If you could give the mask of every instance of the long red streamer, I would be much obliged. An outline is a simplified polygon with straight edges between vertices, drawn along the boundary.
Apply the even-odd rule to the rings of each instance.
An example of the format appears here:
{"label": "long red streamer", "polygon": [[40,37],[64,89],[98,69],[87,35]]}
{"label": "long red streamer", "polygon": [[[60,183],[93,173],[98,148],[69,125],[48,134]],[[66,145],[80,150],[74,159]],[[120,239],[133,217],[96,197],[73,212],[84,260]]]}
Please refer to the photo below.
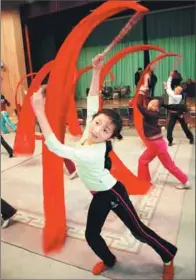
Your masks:
{"label": "long red streamer", "polygon": [[[91,14],[82,20],[72,31],[66,39],[59,51],[52,67],[48,84],[46,99],[46,114],[54,132],[60,141],[64,143],[65,125],[66,116],[73,93],[73,81],[76,71],[76,65],[81,48],[86,39],[94,28],[104,20],[109,17],[128,8],[138,11],[148,10],[135,2],[117,1],[113,1],[105,3],[99,7]],[[43,248],[46,253],[58,250],[63,246],[66,236],[66,223],[65,214],[64,195],[63,172],[63,160],[48,151],[44,144],[43,149],[43,177],[45,225],[43,239]],[[29,89],[29,97],[25,98],[19,121],[18,131],[16,136],[15,147],[15,152],[20,154],[29,153],[33,154],[35,142],[34,132],[35,126],[35,119],[30,104],[30,95],[37,90],[50,67],[46,67],[40,70],[34,79]],[[75,38],[77,38],[77,44],[75,44]],[[55,100],[53,97],[55,91]]]}
{"label": "long red streamer", "polygon": [[150,148],[152,148],[152,146],[147,139],[144,134],[143,125],[143,117],[141,113],[137,107],[138,95],[139,90],[141,86],[144,82],[145,75],[148,73],[149,73],[150,69],[152,69],[154,65],[156,65],[158,62],[167,57],[177,57],[179,60],[181,57],[181,55],[174,53],[165,53],[156,57],[155,59],[151,61],[145,69],[139,82],[137,85],[135,92],[135,97],[133,102],[134,114],[134,121],[135,127],[139,135],[145,144]]}

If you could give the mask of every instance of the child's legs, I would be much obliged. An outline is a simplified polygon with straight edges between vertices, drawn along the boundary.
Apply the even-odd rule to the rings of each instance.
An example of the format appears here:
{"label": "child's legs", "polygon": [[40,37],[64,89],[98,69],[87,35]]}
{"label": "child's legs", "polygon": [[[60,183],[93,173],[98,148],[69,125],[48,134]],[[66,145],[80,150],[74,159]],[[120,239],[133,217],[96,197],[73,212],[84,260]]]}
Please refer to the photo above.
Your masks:
{"label": "child's legs", "polygon": [[70,160],[65,158],[64,161],[64,163],[69,173],[72,174],[74,172],[75,172],[76,169],[74,163]]}
{"label": "child's legs", "polygon": [[12,217],[12,216],[18,211],[14,208],[4,200],[2,198],[1,200],[1,213],[4,220],[6,220]]}
{"label": "child's legs", "polygon": [[116,258],[115,257],[110,251],[106,243],[100,234],[104,223],[108,214],[109,214],[110,210],[111,209],[110,204],[107,198],[107,191],[103,192],[102,192],[95,194],[90,205],[87,218],[87,225],[85,235],[87,241],[89,245],[96,255],[103,261],[106,266],[112,267],[115,263]]}
{"label": "child's legs", "polygon": [[16,125],[11,121],[9,116],[7,112],[3,111],[2,113],[6,122],[12,129],[13,130],[15,131],[16,129]]}
{"label": "child's legs", "polygon": [[169,122],[167,128],[167,136],[168,142],[172,143],[173,139],[173,130],[177,120],[177,114],[173,113],[170,113]]}
{"label": "child's legs", "polygon": [[122,221],[130,230],[136,239],[140,240],[141,242],[146,243],[150,246],[159,254],[162,259],[164,263],[170,262],[174,257],[177,251],[177,249],[175,246],[163,239],[153,231],[142,223],[137,214],[132,203],[131,202],[125,188],[122,184],[118,182],[118,184],[114,186],[110,192],[112,192],[111,196],[113,197],[114,205],[113,210]]}
{"label": "child's legs", "polygon": [[9,154],[10,156],[13,155],[13,150],[5,140],[2,136],[1,134],[1,143],[6,150]]}
{"label": "child's legs", "polygon": [[151,149],[147,148],[141,156],[140,155],[138,166],[138,175],[139,179],[149,181],[150,183],[151,179],[151,178],[149,170],[149,164],[156,156],[156,152]]}
{"label": "child's legs", "polygon": [[178,116],[178,120],[183,130],[186,135],[186,136],[189,140],[193,140],[194,138],[192,133],[189,129],[187,123],[185,122],[184,115],[181,117],[183,118],[179,117]]}
{"label": "child's legs", "polygon": [[188,179],[187,175],[182,172],[175,164],[170,155],[168,152],[167,145],[163,138],[162,141],[159,142],[160,147],[160,151],[157,154],[158,157],[161,162],[166,169],[173,175],[183,184],[185,184],[186,183]]}

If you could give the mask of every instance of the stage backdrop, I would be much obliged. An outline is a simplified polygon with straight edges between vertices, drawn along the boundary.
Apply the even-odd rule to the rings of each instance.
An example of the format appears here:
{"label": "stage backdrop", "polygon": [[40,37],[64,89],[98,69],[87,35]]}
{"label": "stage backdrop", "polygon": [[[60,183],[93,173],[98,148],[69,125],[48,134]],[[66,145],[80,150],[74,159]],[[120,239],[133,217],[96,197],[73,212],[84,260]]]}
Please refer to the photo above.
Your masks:
{"label": "stage backdrop", "polygon": [[[191,77],[195,80],[195,49],[196,45],[195,32],[195,11],[194,6],[191,8],[183,8],[176,10],[171,10],[152,13],[146,16],[145,20],[140,21],[127,36],[125,36],[124,40],[114,48],[108,56],[108,58],[120,50],[128,46],[133,45],[146,43],[158,45],[170,52],[176,52],[183,55],[183,60],[179,69],[184,79]],[[80,11],[74,8],[75,14],[69,10],[52,14],[49,16],[38,17],[27,21],[22,20],[23,30],[25,23],[28,27],[33,68],[34,72],[38,71],[44,64],[53,59],[54,59],[61,45],[72,28],[79,22],[82,17],[86,16],[86,7],[80,7]],[[85,43],[81,52],[78,62],[78,67],[81,68],[91,63],[93,56],[102,51],[114,38],[129,19],[129,17],[114,19],[109,19],[95,29]],[[130,85],[131,89],[131,94],[133,94],[135,88],[134,81],[134,74],[138,67],[144,67],[144,53],[140,52],[127,56],[116,65],[112,69],[116,79],[111,85]],[[158,83],[155,89],[155,94],[160,95],[163,93],[162,82],[167,79],[169,71],[173,68],[174,61],[171,57],[160,63],[155,72],[158,78]],[[91,71],[82,76],[78,83],[76,99],[86,98],[86,88],[89,87],[91,78]],[[151,60],[158,54],[152,50],[149,54]],[[77,45],[77,37],[75,42]],[[25,45],[25,53],[26,51],[26,43]]]}
{"label": "stage backdrop", "polygon": [[[183,9],[154,13],[147,15],[146,25],[148,43],[161,46],[169,52],[175,52],[180,54],[183,56],[183,60],[179,67],[179,71],[180,71],[184,81],[188,78],[196,79],[195,51],[196,47],[195,26],[195,15],[194,8],[185,8]],[[128,17],[121,19],[116,19],[107,21],[95,29],[82,49],[78,63],[79,69],[91,63],[92,57],[103,50],[105,47],[115,36],[123,25],[128,21]],[[133,54],[127,56],[111,69],[117,79],[112,83],[107,84],[109,85],[130,85],[132,94],[135,88],[134,83],[134,74],[138,67],[144,67],[144,55],[142,52]],[[124,40],[113,49],[108,58],[120,50],[128,46],[144,43],[143,22],[141,21],[130,33]],[[174,65],[174,58],[167,58],[159,64],[155,71],[158,81],[155,90],[155,95],[161,96],[164,93],[162,85],[163,81],[166,80],[170,71]],[[86,97],[85,89],[89,87],[91,78],[91,71],[82,76],[78,83],[77,90],[77,99],[84,98]],[[150,51],[150,59],[152,60],[158,53],[154,51]]]}

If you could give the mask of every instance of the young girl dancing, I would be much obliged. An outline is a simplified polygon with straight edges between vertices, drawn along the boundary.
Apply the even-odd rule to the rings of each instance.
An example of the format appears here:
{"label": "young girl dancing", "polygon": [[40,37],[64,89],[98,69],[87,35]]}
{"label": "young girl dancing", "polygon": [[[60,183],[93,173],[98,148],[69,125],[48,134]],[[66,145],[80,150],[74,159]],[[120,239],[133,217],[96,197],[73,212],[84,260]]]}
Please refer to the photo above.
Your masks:
{"label": "young girl dancing", "polygon": [[[161,162],[166,169],[180,181],[182,185],[175,187],[181,189],[190,189],[190,183],[186,174],[185,174],[176,166],[174,162],[171,158],[169,154],[167,149],[167,145],[163,137],[161,132],[161,128],[158,124],[159,115],[159,111],[161,103],[161,99],[154,99],[149,102],[146,109],[142,106],[143,100],[139,94],[138,103],[138,107],[143,116],[143,125],[144,133],[148,140],[149,146],[139,158],[138,173],[138,177],[144,180],[151,181],[151,178],[149,170],[149,163],[157,156]],[[175,108],[173,109],[177,110],[183,110],[182,106],[175,107],[175,105],[165,105],[163,106],[169,109]]]}
{"label": "young girl dancing", "polygon": [[103,110],[98,112],[99,104],[99,86],[100,72],[103,65],[104,56],[101,53],[92,60],[93,68],[93,75],[90,89],[87,101],[87,125],[80,142],[81,144],[78,148],[73,148],[63,144],[56,138],[49,124],[44,111],[44,103],[42,95],[42,91],[38,90],[32,97],[32,105],[45,137],[45,143],[49,150],[59,156],[69,158],[75,163],[78,174],[82,181],[92,194],[93,198],[89,208],[85,236],[88,243],[91,248],[102,261],[97,263],[93,268],[92,272],[97,275],[109,268],[114,266],[116,262],[116,258],[109,249],[101,235],[101,231],[107,216],[112,209],[115,213],[130,230],[135,237],[142,242],[146,243],[154,249],[160,256],[164,264],[163,279],[173,279],[174,272],[173,261],[177,251],[176,247],[159,236],[153,231],[141,222],[131,202],[124,186],[112,176],[109,170],[111,166],[111,162],[108,154],[112,147],[110,140],[113,138],[122,139],[121,133],[122,125],[122,121],[119,115],[114,110]]}

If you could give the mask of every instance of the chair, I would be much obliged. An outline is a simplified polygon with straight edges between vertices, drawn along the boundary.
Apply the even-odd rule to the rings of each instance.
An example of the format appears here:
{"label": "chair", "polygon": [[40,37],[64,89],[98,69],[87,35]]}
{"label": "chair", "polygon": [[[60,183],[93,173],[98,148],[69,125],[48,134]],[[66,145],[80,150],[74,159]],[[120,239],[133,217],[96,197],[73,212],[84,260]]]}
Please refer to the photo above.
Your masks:
{"label": "chair", "polygon": [[119,108],[119,113],[123,121],[123,125],[127,125],[128,127],[130,119],[129,118],[129,108],[126,106],[124,106]]}
{"label": "chair", "polygon": [[122,88],[121,86],[120,93],[120,97],[123,98],[128,98],[130,94],[131,90],[130,91],[130,86],[123,86]]}
{"label": "chair", "polygon": [[77,112],[78,120],[80,125],[84,125],[84,117],[83,113],[82,108],[77,108]]}
{"label": "chair", "polygon": [[115,108],[117,107],[113,108],[111,109],[120,115],[120,113],[119,108]]}
{"label": "chair", "polygon": [[128,107],[128,111],[130,126],[133,127],[134,127],[133,114],[133,107]]}
{"label": "chair", "polygon": [[103,99],[113,99],[113,91],[112,87],[104,87],[102,90]]}
{"label": "chair", "polygon": [[168,116],[167,109],[166,109],[162,107],[161,107],[159,111],[160,113],[160,114],[159,118],[158,123],[160,126],[164,126],[167,127],[168,121]]}
{"label": "chair", "polygon": [[87,109],[86,108],[82,108],[83,119],[84,125],[86,125],[87,113]]}

